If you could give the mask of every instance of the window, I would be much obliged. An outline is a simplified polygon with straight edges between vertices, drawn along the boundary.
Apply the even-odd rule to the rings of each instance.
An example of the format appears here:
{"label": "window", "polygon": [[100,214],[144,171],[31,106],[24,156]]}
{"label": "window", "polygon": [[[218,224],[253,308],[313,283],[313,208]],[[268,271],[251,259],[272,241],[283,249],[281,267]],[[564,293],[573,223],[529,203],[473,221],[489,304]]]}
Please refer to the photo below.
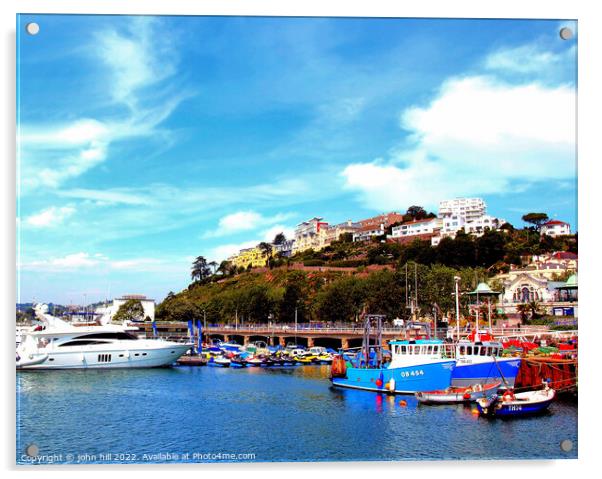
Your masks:
{"label": "window", "polygon": [[102,344],[106,344],[107,342],[106,341],[86,340],[73,340],[59,345],[59,347],[72,346],[80,346],[89,345]]}
{"label": "window", "polygon": [[465,346],[460,346],[459,349],[459,355],[464,355],[466,354],[466,350]]}
{"label": "window", "polygon": [[98,357],[98,362],[101,363],[111,362],[111,354],[99,354]]}
{"label": "window", "polygon": [[472,346],[467,346],[466,350],[466,354],[468,355],[472,355],[473,354],[472,350]]}
{"label": "window", "polygon": [[78,337],[77,339],[105,339],[112,340],[110,339],[117,340],[137,340],[138,338],[130,333],[122,332],[109,332],[107,333],[96,333],[83,335]]}
{"label": "window", "polygon": [[407,350],[406,352],[406,347],[407,346],[403,345],[401,347],[401,354],[406,354]]}

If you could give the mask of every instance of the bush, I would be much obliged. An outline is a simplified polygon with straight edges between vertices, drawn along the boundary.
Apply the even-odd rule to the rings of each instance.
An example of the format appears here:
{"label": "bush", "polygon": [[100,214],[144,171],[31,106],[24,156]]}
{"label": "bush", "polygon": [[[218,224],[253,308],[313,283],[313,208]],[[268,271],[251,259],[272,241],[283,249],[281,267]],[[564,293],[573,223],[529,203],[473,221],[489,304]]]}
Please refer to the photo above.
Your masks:
{"label": "bush", "polygon": [[338,260],[330,262],[330,265],[336,267],[357,267],[362,266],[366,263],[365,262],[361,260]]}
{"label": "bush", "polygon": [[324,260],[316,259],[310,259],[312,260],[307,260],[303,262],[303,265],[306,266],[322,266],[326,263],[325,262]]}

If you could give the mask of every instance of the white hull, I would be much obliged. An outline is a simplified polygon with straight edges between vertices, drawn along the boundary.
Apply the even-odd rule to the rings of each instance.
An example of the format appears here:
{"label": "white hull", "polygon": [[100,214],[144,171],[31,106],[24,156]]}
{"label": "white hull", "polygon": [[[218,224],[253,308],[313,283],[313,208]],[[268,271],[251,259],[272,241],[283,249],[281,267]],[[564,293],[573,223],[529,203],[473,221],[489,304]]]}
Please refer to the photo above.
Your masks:
{"label": "white hull", "polygon": [[121,347],[106,347],[92,346],[70,347],[68,351],[62,351],[58,348],[52,351],[48,351],[48,357],[40,363],[18,366],[17,369],[22,370],[78,369],[104,369],[127,368],[149,368],[167,366],[172,364],[190,348],[191,344],[186,344],[152,340],[141,340],[135,342],[130,350],[125,350]]}

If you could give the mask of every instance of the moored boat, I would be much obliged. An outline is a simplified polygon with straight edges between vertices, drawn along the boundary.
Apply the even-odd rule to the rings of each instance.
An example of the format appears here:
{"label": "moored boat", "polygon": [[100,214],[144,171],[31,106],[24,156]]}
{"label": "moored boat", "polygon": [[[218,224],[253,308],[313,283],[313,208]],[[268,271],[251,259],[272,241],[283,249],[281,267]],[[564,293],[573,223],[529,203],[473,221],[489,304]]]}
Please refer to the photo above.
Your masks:
{"label": "moored boat", "polygon": [[382,345],[382,323],[384,315],[366,315],[365,320],[363,345],[361,351],[352,358],[343,356],[344,364],[337,358],[331,368],[331,379],[333,386],[386,393],[413,394],[417,392],[438,390],[450,387],[452,374],[456,360],[446,357],[443,341],[430,339],[389,341],[392,356],[389,362]]}
{"label": "moored boat", "polygon": [[455,387],[468,387],[475,384],[481,384],[493,382],[498,380],[503,381],[505,386],[509,388],[514,387],[515,380],[520,368],[521,359],[514,357],[502,357],[503,347],[502,343],[493,339],[480,341],[478,337],[474,341],[459,341],[455,347],[456,366],[452,375],[451,385]]}
{"label": "moored boat", "polygon": [[554,399],[556,394],[555,390],[547,386],[543,389],[533,391],[514,393],[510,390],[501,395],[494,395],[490,398],[480,398],[476,401],[479,414],[486,417],[520,417],[539,414],[547,410]]}
{"label": "moored boat", "polygon": [[446,389],[437,391],[416,392],[415,396],[419,402],[425,404],[441,404],[468,403],[476,401],[478,398],[489,397],[496,393],[501,385],[501,381],[482,385],[478,383],[472,386],[466,387],[450,387]]}

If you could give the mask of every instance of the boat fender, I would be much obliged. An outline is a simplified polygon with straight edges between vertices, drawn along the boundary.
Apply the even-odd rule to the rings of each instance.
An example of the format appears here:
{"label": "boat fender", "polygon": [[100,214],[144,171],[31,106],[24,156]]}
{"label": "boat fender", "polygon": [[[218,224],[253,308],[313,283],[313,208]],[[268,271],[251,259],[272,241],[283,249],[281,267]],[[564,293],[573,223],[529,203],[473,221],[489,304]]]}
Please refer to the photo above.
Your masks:
{"label": "boat fender", "polygon": [[388,387],[387,388],[390,392],[394,392],[395,390],[395,379],[393,378],[392,377],[388,383]]}
{"label": "boat fender", "polygon": [[378,388],[382,388],[383,384],[383,382],[380,378],[378,379],[377,379],[375,383]]}
{"label": "boat fender", "polygon": [[463,399],[468,400],[471,398],[471,394],[468,392],[466,392],[465,394],[464,392]]}
{"label": "boat fender", "polygon": [[515,398],[514,394],[510,391],[505,391],[502,397],[502,401],[505,402],[510,402],[514,400]]}

